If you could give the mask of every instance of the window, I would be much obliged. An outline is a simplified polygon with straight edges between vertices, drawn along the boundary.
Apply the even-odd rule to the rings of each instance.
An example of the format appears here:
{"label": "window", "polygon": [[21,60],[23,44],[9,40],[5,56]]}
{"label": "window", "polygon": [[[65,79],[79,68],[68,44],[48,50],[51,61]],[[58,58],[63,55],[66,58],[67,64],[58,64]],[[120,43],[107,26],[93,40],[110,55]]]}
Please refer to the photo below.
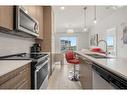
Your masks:
{"label": "window", "polygon": [[106,39],[107,43],[108,54],[115,56],[116,55],[115,51],[116,52],[115,44],[114,40],[115,42],[114,37],[115,36],[110,35],[109,37],[108,35]]}
{"label": "window", "polygon": [[74,51],[78,50],[77,49],[77,43],[76,45],[77,40],[77,37],[62,37],[60,38],[61,52],[65,52],[66,50],[71,49]]}
{"label": "window", "polygon": [[108,36],[107,38],[107,42],[108,46],[113,46],[113,36]]}

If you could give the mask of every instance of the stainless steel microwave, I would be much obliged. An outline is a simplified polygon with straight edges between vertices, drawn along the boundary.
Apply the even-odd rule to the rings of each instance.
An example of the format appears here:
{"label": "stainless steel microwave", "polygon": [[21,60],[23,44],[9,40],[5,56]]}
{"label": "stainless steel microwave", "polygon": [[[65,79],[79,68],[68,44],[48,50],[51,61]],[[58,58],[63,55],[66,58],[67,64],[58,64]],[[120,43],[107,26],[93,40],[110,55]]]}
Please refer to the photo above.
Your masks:
{"label": "stainless steel microwave", "polygon": [[14,23],[15,21],[14,26],[15,30],[16,30],[29,34],[33,36],[36,36],[37,38],[39,30],[39,25],[37,21],[37,20],[34,19],[28,12],[24,7],[20,6],[15,6],[14,9]]}

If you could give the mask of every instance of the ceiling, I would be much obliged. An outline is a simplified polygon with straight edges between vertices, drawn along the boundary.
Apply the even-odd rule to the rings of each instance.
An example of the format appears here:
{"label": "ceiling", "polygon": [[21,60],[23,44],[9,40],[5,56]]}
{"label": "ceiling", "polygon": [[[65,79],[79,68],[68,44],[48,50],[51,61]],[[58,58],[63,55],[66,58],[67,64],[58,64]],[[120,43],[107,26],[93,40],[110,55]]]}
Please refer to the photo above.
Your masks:
{"label": "ceiling", "polygon": [[[85,6],[63,6],[66,8],[63,10],[62,9],[61,11],[60,6],[53,6],[52,9],[53,7],[54,21],[54,26],[55,32],[66,32],[68,28],[70,28],[74,29],[74,32],[81,32],[83,31],[85,19],[83,18],[85,18],[84,15],[84,8]],[[98,23],[103,19],[104,19],[116,11],[118,9],[116,9],[112,6],[96,6],[97,24]],[[95,24],[93,23],[94,17],[94,10],[95,6],[87,6],[86,5],[87,9],[86,12],[87,12],[86,16],[87,20],[86,19],[87,27],[90,28]]]}

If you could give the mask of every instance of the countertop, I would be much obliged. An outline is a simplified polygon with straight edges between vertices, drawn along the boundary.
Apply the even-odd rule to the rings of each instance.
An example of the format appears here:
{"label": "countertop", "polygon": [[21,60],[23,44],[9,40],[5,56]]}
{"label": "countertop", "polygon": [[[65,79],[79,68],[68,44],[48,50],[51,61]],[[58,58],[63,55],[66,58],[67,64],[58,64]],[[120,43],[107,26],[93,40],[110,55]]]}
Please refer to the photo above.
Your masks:
{"label": "countertop", "polygon": [[1,76],[8,73],[9,72],[10,72],[18,68],[31,62],[31,60],[0,60],[0,76]]}
{"label": "countertop", "polygon": [[95,54],[105,55],[103,54],[97,53],[89,51],[89,50],[84,49],[80,51],[76,51],[76,53],[87,59],[100,66],[112,72],[117,75],[126,79],[127,81],[127,59],[119,58],[111,57],[113,58],[104,59],[106,58],[102,59],[98,59],[91,57],[85,54],[92,54],[90,53]]}

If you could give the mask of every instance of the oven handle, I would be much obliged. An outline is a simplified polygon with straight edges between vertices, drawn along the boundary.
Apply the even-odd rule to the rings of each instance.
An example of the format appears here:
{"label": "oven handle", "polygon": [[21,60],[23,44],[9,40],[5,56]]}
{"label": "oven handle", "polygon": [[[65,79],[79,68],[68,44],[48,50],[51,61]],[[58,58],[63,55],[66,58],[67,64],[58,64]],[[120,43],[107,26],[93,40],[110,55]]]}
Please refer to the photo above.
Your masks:
{"label": "oven handle", "polygon": [[36,66],[36,68],[35,72],[38,72],[44,65],[48,63],[48,60],[46,61],[40,66]]}

